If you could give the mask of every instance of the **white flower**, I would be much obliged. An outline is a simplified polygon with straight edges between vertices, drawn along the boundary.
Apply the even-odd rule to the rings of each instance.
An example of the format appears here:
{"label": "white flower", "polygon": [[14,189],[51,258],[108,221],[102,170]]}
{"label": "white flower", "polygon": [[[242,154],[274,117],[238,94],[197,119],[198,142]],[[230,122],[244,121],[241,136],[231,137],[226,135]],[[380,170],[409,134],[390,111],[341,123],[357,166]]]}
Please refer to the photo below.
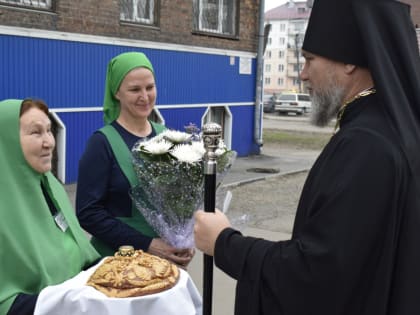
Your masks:
{"label": "white flower", "polygon": [[225,153],[226,151],[226,149],[223,149],[219,148],[215,150],[215,154],[217,158],[218,157]]}
{"label": "white flower", "polygon": [[222,149],[226,151],[227,148],[223,140],[224,139],[219,139],[218,145],[218,149]]}
{"label": "white flower", "polygon": [[202,157],[200,153],[193,149],[194,148],[190,145],[186,145],[182,144],[180,145],[176,145],[170,152],[170,154],[174,156],[175,158],[181,162],[191,163],[195,163],[201,161]]}
{"label": "white flower", "polygon": [[192,149],[196,151],[196,152],[202,156],[204,156],[206,152],[204,145],[205,144],[201,141],[192,141],[191,145]]}
{"label": "white flower", "polygon": [[163,132],[159,134],[148,140],[149,141],[160,141],[162,140],[164,135],[166,131],[163,131]]}
{"label": "white flower", "polygon": [[215,151],[215,155],[218,157],[225,153],[227,150],[227,148],[223,140],[224,139],[220,139],[218,144],[218,148]]}
{"label": "white flower", "polygon": [[162,139],[159,141],[151,140],[140,144],[140,151],[144,151],[149,153],[158,155],[168,153],[171,148],[173,144],[172,143],[165,140],[166,139]]}
{"label": "white flower", "polygon": [[190,139],[191,137],[191,135],[187,133],[179,131],[173,130],[165,130],[164,132],[160,134],[160,137],[162,137],[169,140],[170,142],[177,143],[181,143],[186,141]]}

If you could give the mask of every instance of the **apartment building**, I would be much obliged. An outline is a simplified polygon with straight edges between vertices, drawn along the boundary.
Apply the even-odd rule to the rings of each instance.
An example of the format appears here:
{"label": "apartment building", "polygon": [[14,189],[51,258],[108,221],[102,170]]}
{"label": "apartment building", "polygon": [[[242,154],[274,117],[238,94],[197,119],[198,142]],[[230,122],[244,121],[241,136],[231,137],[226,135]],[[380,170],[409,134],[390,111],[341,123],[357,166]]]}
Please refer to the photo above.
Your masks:
{"label": "apartment building", "polygon": [[299,74],[304,64],[304,60],[301,55],[301,47],[311,10],[308,6],[306,1],[297,1],[289,0],[288,2],[265,13],[265,24],[271,24],[271,30],[268,37],[266,49],[264,57],[264,91],[268,94],[279,93],[292,90],[302,92],[304,88],[300,81]]}

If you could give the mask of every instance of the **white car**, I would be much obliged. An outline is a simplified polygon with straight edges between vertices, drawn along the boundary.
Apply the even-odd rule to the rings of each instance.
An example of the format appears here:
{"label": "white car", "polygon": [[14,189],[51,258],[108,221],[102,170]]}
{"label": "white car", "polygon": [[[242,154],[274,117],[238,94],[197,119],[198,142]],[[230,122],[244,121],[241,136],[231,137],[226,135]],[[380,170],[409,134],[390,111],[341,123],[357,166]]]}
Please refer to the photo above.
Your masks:
{"label": "white car", "polygon": [[311,111],[311,100],[309,94],[297,93],[282,93],[277,99],[274,107],[275,111],[280,114],[285,113],[294,113],[298,115],[302,115]]}

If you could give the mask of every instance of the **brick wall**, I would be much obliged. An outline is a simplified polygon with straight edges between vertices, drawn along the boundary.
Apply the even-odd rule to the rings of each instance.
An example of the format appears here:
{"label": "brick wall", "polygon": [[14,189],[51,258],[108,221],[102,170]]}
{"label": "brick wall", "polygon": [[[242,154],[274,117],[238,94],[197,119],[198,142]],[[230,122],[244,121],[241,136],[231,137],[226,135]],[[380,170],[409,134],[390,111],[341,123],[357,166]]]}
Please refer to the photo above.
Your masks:
{"label": "brick wall", "polygon": [[150,41],[170,43],[253,52],[257,52],[258,14],[259,0],[244,0],[238,1],[240,9],[239,28],[239,36],[235,39],[196,34],[192,33],[193,18],[192,13],[192,0],[160,0],[160,15],[158,27],[149,27],[120,23],[119,0],[85,0],[81,1],[61,0],[55,2],[55,8],[50,12],[45,12],[11,7],[0,5],[0,25],[15,26],[85,34],[117,37]]}

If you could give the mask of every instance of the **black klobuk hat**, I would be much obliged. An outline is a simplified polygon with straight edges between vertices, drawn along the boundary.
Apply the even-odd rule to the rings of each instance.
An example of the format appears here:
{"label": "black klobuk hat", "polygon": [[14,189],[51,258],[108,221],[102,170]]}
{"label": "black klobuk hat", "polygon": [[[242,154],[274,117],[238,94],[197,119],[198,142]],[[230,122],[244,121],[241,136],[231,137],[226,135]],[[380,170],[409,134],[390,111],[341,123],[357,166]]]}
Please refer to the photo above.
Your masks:
{"label": "black klobuk hat", "polygon": [[304,50],[333,60],[365,67],[367,67],[367,58],[365,48],[359,28],[356,22],[355,15],[352,5],[353,0],[315,0],[313,6],[311,13],[302,48]]}

